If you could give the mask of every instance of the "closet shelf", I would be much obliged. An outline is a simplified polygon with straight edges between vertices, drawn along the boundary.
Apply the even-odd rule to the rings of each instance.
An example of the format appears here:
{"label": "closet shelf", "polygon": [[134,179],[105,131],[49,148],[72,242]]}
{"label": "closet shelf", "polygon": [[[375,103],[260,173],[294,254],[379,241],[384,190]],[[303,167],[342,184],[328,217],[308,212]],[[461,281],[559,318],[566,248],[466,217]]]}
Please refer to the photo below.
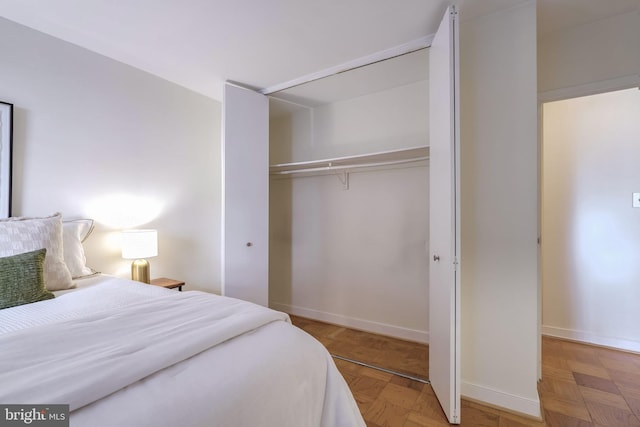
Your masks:
{"label": "closet shelf", "polygon": [[341,157],[329,159],[287,163],[271,165],[269,169],[271,175],[287,175],[348,170],[359,168],[390,166],[427,160],[429,159],[429,146],[421,146],[405,149],[394,150],[360,155]]}

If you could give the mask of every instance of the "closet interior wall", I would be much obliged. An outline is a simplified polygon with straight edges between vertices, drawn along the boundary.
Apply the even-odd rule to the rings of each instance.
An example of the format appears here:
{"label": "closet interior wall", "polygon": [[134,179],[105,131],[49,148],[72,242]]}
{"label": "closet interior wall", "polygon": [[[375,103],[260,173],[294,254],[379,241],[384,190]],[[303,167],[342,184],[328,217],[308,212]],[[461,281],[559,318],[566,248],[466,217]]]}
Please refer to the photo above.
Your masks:
{"label": "closet interior wall", "polygon": [[[269,298],[271,307],[305,317],[421,342],[428,342],[428,274],[429,174],[428,161],[423,160],[394,166],[284,175],[271,174],[270,183],[270,225]],[[339,75],[311,85],[307,94],[316,91],[320,96],[303,95],[306,89],[298,87],[289,92],[272,95],[270,102],[270,165],[283,164],[399,150],[428,145],[427,50],[400,57],[395,64],[371,65],[384,72],[384,84],[374,83],[376,78],[363,75],[367,70],[360,69],[342,74],[357,73],[351,76]],[[391,72],[393,66],[400,67],[400,72]]]}

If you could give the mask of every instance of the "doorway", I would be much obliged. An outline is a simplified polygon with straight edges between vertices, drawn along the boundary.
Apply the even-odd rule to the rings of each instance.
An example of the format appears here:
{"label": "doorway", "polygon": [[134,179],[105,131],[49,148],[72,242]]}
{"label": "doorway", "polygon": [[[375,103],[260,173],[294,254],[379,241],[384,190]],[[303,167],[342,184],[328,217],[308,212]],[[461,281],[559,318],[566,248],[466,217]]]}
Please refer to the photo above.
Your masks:
{"label": "doorway", "polygon": [[640,90],[634,88],[544,103],[542,107],[541,206],[542,334],[627,350],[640,351],[640,332],[636,326],[640,321],[637,305],[640,295],[636,280],[640,275],[640,168],[637,161],[640,157]]}

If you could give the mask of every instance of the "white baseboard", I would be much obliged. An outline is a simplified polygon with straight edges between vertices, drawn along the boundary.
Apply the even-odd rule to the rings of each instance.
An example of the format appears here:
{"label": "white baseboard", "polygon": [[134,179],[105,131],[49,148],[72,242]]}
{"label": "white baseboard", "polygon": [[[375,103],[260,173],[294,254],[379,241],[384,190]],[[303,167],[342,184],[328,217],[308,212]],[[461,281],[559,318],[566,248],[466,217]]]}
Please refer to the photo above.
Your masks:
{"label": "white baseboard", "polygon": [[411,341],[428,344],[429,338],[428,332],[386,324],[332,313],[312,309],[274,302],[270,302],[270,308],[291,314],[311,319],[346,327]]}
{"label": "white baseboard", "polygon": [[567,329],[542,325],[542,334],[548,336],[583,342],[596,345],[634,352],[640,352],[640,342],[636,341],[598,335],[590,332]]}
{"label": "white baseboard", "polygon": [[461,384],[461,391],[462,397],[485,404],[506,410],[510,412],[521,414],[537,419],[541,419],[541,407],[539,399],[532,399],[510,394],[483,386],[463,381]]}

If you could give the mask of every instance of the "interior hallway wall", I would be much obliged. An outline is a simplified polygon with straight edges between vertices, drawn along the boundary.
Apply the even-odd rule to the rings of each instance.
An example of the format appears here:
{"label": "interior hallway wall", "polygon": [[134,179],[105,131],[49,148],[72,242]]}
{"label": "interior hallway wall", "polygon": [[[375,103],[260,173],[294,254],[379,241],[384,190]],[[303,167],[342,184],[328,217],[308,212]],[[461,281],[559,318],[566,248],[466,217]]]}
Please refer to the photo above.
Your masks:
{"label": "interior hallway wall", "polygon": [[631,82],[640,83],[640,50],[637,45],[640,38],[640,9],[597,21],[575,26],[547,34],[540,35],[538,42],[538,92],[561,91],[583,85],[604,83],[609,81],[627,86]]}
{"label": "interior hallway wall", "polygon": [[537,175],[536,7],[535,0],[461,23],[460,57],[461,79],[461,177],[462,197],[461,320],[462,348],[461,359],[462,395],[533,416],[540,416],[539,398],[537,393],[539,341],[537,237],[538,233]]}

